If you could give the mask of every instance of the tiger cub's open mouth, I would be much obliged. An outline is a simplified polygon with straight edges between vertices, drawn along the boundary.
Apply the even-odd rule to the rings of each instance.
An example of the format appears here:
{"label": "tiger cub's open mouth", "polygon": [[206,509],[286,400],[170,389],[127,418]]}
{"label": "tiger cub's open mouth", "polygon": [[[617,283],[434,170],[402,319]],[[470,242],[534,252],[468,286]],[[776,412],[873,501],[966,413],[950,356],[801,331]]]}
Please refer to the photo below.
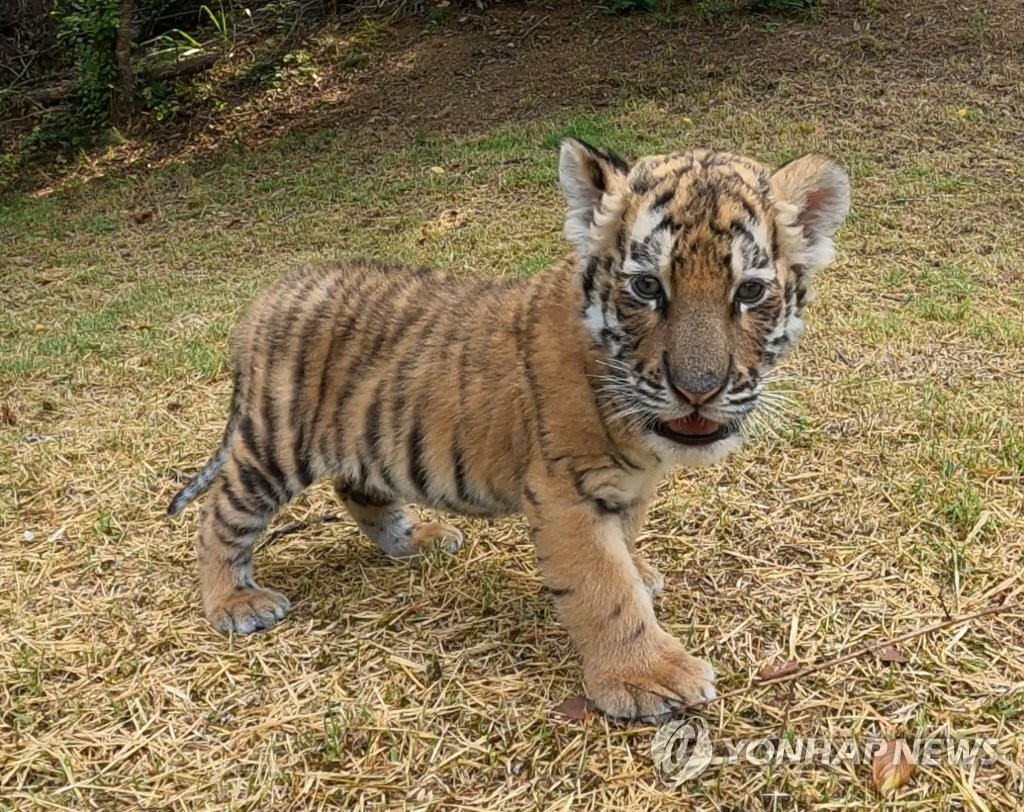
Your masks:
{"label": "tiger cub's open mouth", "polygon": [[681,418],[656,424],[655,429],[659,435],[678,443],[693,446],[707,445],[723,439],[732,433],[732,429],[727,425],[715,422],[701,416],[696,412],[686,418]]}

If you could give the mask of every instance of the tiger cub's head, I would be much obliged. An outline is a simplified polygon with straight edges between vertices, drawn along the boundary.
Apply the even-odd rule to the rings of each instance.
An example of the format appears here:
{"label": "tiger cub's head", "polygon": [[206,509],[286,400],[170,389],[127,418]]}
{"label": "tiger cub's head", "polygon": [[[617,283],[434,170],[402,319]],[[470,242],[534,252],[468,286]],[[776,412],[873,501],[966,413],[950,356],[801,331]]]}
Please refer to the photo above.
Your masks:
{"label": "tiger cub's head", "polygon": [[814,273],[828,265],[834,257],[832,236],[847,216],[850,194],[848,176],[835,162],[817,155],[807,155],[774,172],[750,159],[731,154],[701,150],[642,158],[631,166],[615,156],[570,139],[562,144],[559,170],[561,186],[569,204],[564,232],[577,251],[583,299],[580,316],[593,341],[602,348],[605,367],[598,386],[608,418],[618,420],[640,432],[654,451],[686,464],[710,464],[739,446],[739,430],[758,403],[772,367],[795,345],[803,329],[802,315]]}

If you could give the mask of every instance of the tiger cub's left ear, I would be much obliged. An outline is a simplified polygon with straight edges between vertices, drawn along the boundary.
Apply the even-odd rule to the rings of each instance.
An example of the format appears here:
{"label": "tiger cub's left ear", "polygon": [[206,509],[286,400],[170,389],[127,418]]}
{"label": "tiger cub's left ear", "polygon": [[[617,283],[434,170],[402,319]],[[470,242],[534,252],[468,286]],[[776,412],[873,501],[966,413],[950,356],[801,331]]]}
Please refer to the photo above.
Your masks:
{"label": "tiger cub's left ear", "polygon": [[846,172],[835,162],[821,155],[811,154],[795,160],[781,168],[771,178],[774,199],[782,205],[777,208],[780,225],[795,225],[804,245],[784,247],[791,255],[791,262],[807,266],[811,270],[819,270],[829,264],[835,256],[831,238],[847,217],[850,203],[850,183]]}
{"label": "tiger cub's left ear", "polygon": [[566,237],[583,257],[594,254],[595,248],[591,227],[606,195],[615,195],[624,189],[629,167],[622,159],[612,153],[604,152],[575,139],[567,138],[561,144],[559,167],[559,182],[568,205],[564,231]]}

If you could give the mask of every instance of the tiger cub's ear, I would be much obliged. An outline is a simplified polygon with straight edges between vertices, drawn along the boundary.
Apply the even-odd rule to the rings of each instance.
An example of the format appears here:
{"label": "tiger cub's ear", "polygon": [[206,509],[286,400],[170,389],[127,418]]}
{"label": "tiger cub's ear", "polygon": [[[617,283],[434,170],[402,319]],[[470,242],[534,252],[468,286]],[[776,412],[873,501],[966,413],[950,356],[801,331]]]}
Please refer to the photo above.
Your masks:
{"label": "tiger cub's ear", "polygon": [[811,154],[795,160],[781,168],[772,176],[771,183],[777,206],[780,225],[796,226],[797,235],[802,237],[802,245],[783,246],[792,262],[806,266],[811,270],[819,270],[829,264],[834,257],[834,248],[831,238],[846,218],[850,203],[850,185],[848,175],[837,163],[821,155]]}
{"label": "tiger cub's ear", "polygon": [[577,250],[581,256],[588,256],[594,251],[591,228],[605,195],[614,195],[625,190],[629,166],[620,158],[614,154],[601,151],[575,139],[567,138],[562,143],[560,152],[559,169],[560,186],[568,204],[564,232],[567,239]]}

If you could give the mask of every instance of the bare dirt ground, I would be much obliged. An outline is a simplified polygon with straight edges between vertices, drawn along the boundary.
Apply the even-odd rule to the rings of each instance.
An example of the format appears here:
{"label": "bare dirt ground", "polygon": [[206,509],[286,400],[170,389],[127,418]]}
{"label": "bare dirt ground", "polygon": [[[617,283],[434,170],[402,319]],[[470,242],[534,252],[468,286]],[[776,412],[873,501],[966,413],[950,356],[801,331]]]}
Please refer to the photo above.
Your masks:
{"label": "bare dirt ground", "polygon": [[[322,26],[277,64],[273,81],[246,81],[262,59],[259,43],[244,43],[169,128],[140,120],[122,143],[65,165],[34,167],[13,179],[0,212],[0,809],[798,809],[1015,810],[1024,794],[1024,397],[1024,258],[1019,227],[1024,206],[1024,19],[1017,2],[835,3],[813,19],[678,13],[612,19],[575,3],[447,13],[436,26],[404,21]],[[580,690],[578,661],[540,588],[522,522],[460,521],[467,548],[408,567],[383,560],[338,511],[328,488],[316,488],[289,509],[256,561],[260,580],[287,593],[297,608],[281,627],[253,639],[223,639],[202,622],[193,575],[194,511],[171,523],[161,513],[185,471],[196,470],[220,437],[228,392],[226,336],[247,300],[279,273],[329,255],[371,254],[431,263],[458,274],[526,274],[563,252],[553,149],[566,132],[636,155],[703,143],[778,162],[813,149],[835,155],[851,169],[854,212],[839,237],[840,259],[821,279],[806,341],[787,367],[787,408],[733,460],[712,470],[682,473],[665,486],[640,544],[669,580],[657,608],[667,627],[716,665],[725,698],[701,713],[720,756],[727,740],[989,739],[999,758],[989,765],[938,758],[885,801],[864,762],[723,764],[676,788],[664,783],[650,757],[653,726],[556,718],[551,708]],[[814,671],[794,680],[764,684],[762,670],[791,660]],[[842,657],[866,645],[907,636],[894,655]]]}

